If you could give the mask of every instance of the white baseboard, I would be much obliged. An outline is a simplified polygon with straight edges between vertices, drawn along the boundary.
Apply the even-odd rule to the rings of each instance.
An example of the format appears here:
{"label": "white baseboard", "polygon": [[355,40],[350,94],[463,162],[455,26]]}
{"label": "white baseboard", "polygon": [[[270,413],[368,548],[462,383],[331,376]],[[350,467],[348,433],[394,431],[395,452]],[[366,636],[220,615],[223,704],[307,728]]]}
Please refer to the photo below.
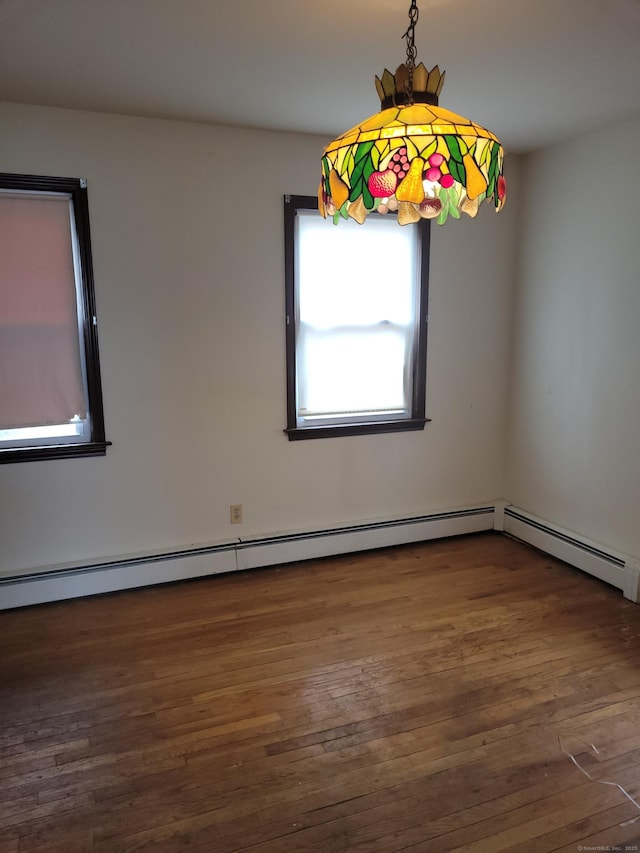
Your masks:
{"label": "white baseboard", "polygon": [[563,529],[511,505],[507,505],[504,510],[504,532],[602,580],[621,590],[625,597],[636,603],[640,600],[640,566],[637,560],[626,555],[614,553],[598,544],[574,533]]}
{"label": "white baseboard", "polygon": [[238,569],[254,568],[290,562],[385,547],[494,529],[494,506],[476,508],[456,510],[409,518],[380,520],[349,526],[265,538],[243,539],[238,544]]}
{"label": "white baseboard", "polygon": [[0,610],[8,609],[140,587],[240,570],[384,547],[494,529],[494,505],[439,512],[411,518],[379,520],[321,530],[286,533],[264,537],[252,537],[172,552],[131,555],[104,561],[45,568],[0,577]]}
{"label": "white baseboard", "polygon": [[200,577],[236,570],[235,543],[212,546],[192,551],[121,558],[107,562],[39,570],[30,573],[0,578],[0,610],[8,609],[111,592]]}
{"label": "white baseboard", "polygon": [[499,501],[492,505],[438,512],[416,517],[380,520],[319,530],[291,532],[269,536],[242,538],[180,551],[131,555],[98,562],[44,568],[0,577],[0,610],[8,609],[254,568],[490,530],[502,531],[514,537],[591,574],[621,590],[625,597],[635,602],[640,601],[640,560],[609,551],[596,543],[549,523],[513,506]]}

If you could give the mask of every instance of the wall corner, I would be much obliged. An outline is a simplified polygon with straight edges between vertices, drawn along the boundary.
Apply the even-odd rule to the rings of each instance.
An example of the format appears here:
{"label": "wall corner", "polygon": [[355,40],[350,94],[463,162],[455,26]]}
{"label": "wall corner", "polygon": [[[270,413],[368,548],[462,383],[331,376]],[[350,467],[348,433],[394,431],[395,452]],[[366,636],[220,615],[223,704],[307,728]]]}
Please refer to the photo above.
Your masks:
{"label": "wall corner", "polygon": [[640,603],[640,560],[635,557],[625,561],[625,581],[623,589],[623,593],[624,597],[635,603]]}
{"label": "wall corner", "polygon": [[509,505],[507,501],[501,500],[495,501],[494,512],[494,524],[493,529],[500,532],[504,532],[504,516],[505,508]]}

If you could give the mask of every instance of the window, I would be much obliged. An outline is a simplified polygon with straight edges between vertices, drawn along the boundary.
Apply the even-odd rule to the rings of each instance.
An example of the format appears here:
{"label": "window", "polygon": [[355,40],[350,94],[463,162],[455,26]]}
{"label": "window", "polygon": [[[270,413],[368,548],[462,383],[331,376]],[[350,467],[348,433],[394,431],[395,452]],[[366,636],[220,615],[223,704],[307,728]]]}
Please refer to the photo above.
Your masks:
{"label": "window", "polygon": [[362,226],[348,219],[335,227],[320,216],[315,197],[285,196],[285,251],[287,385],[287,433],[290,440],[424,429],[425,422],[426,342],[430,222],[426,220],[399,228],[394,214],[368,218]]}
{"label": "window", "polygon": [[101,391],[86,182],[76,179],[0,174],[0,463],[73,456],[103,455],[106,451]]}

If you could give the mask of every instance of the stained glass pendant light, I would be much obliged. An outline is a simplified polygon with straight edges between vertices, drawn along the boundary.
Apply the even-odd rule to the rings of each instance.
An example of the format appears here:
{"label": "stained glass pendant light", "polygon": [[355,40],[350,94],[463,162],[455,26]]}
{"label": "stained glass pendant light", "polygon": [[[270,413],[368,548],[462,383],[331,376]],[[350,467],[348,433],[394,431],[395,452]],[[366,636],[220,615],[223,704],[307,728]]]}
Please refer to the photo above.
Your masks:
{"label": "stained glass pendant light", "polygon": [[381,78],[376,77],[376,87],[381,103],[381,111],[338,137],[326,147],[322,159],[322,176],[318,193],[319,209],[323,216],[331,216],[336,224],[342,219],[351,218],[361,224],[371,211],[383,214],[396,210],[401,225],[427,218],[443,224],[450,216],[459,220],[461,212],[475,218],[482,200],[491,201],[498,212],[506,201],[506,184],[503,174],[504,150],[494,134],[471,121],[437,106],[445,75],[437,65],[428,72],[423,63],[416,65],[415,28],[419,14],[416,0],[411,0],[408,29],[404,35],[407,45],[407,60],[392,75],[386,68]]}

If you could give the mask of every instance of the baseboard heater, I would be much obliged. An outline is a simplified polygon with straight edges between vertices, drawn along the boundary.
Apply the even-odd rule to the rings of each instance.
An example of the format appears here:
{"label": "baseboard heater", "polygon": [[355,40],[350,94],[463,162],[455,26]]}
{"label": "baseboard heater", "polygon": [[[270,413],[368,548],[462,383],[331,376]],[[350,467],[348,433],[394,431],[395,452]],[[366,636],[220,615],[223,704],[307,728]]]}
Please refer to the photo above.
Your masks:
{"label": "baseboard heater", "polygon": [[549,523],[511,505],[504,507],[504,532],[602,580],[621,590],[626,598],[637,603],[640,599],[640,566],[635,559],[625,555],[608,552],[596,543]]}
{"label": "baseboard heater", "polygon": [[223,542],[178,550],[125,556],[117,558],[22,572],[0,577],[0,610],[219,574],[229,572],[416,542],[494,529],[495,505],[439,512],[407,518],[379,520],[324,529],[235,539]]}

